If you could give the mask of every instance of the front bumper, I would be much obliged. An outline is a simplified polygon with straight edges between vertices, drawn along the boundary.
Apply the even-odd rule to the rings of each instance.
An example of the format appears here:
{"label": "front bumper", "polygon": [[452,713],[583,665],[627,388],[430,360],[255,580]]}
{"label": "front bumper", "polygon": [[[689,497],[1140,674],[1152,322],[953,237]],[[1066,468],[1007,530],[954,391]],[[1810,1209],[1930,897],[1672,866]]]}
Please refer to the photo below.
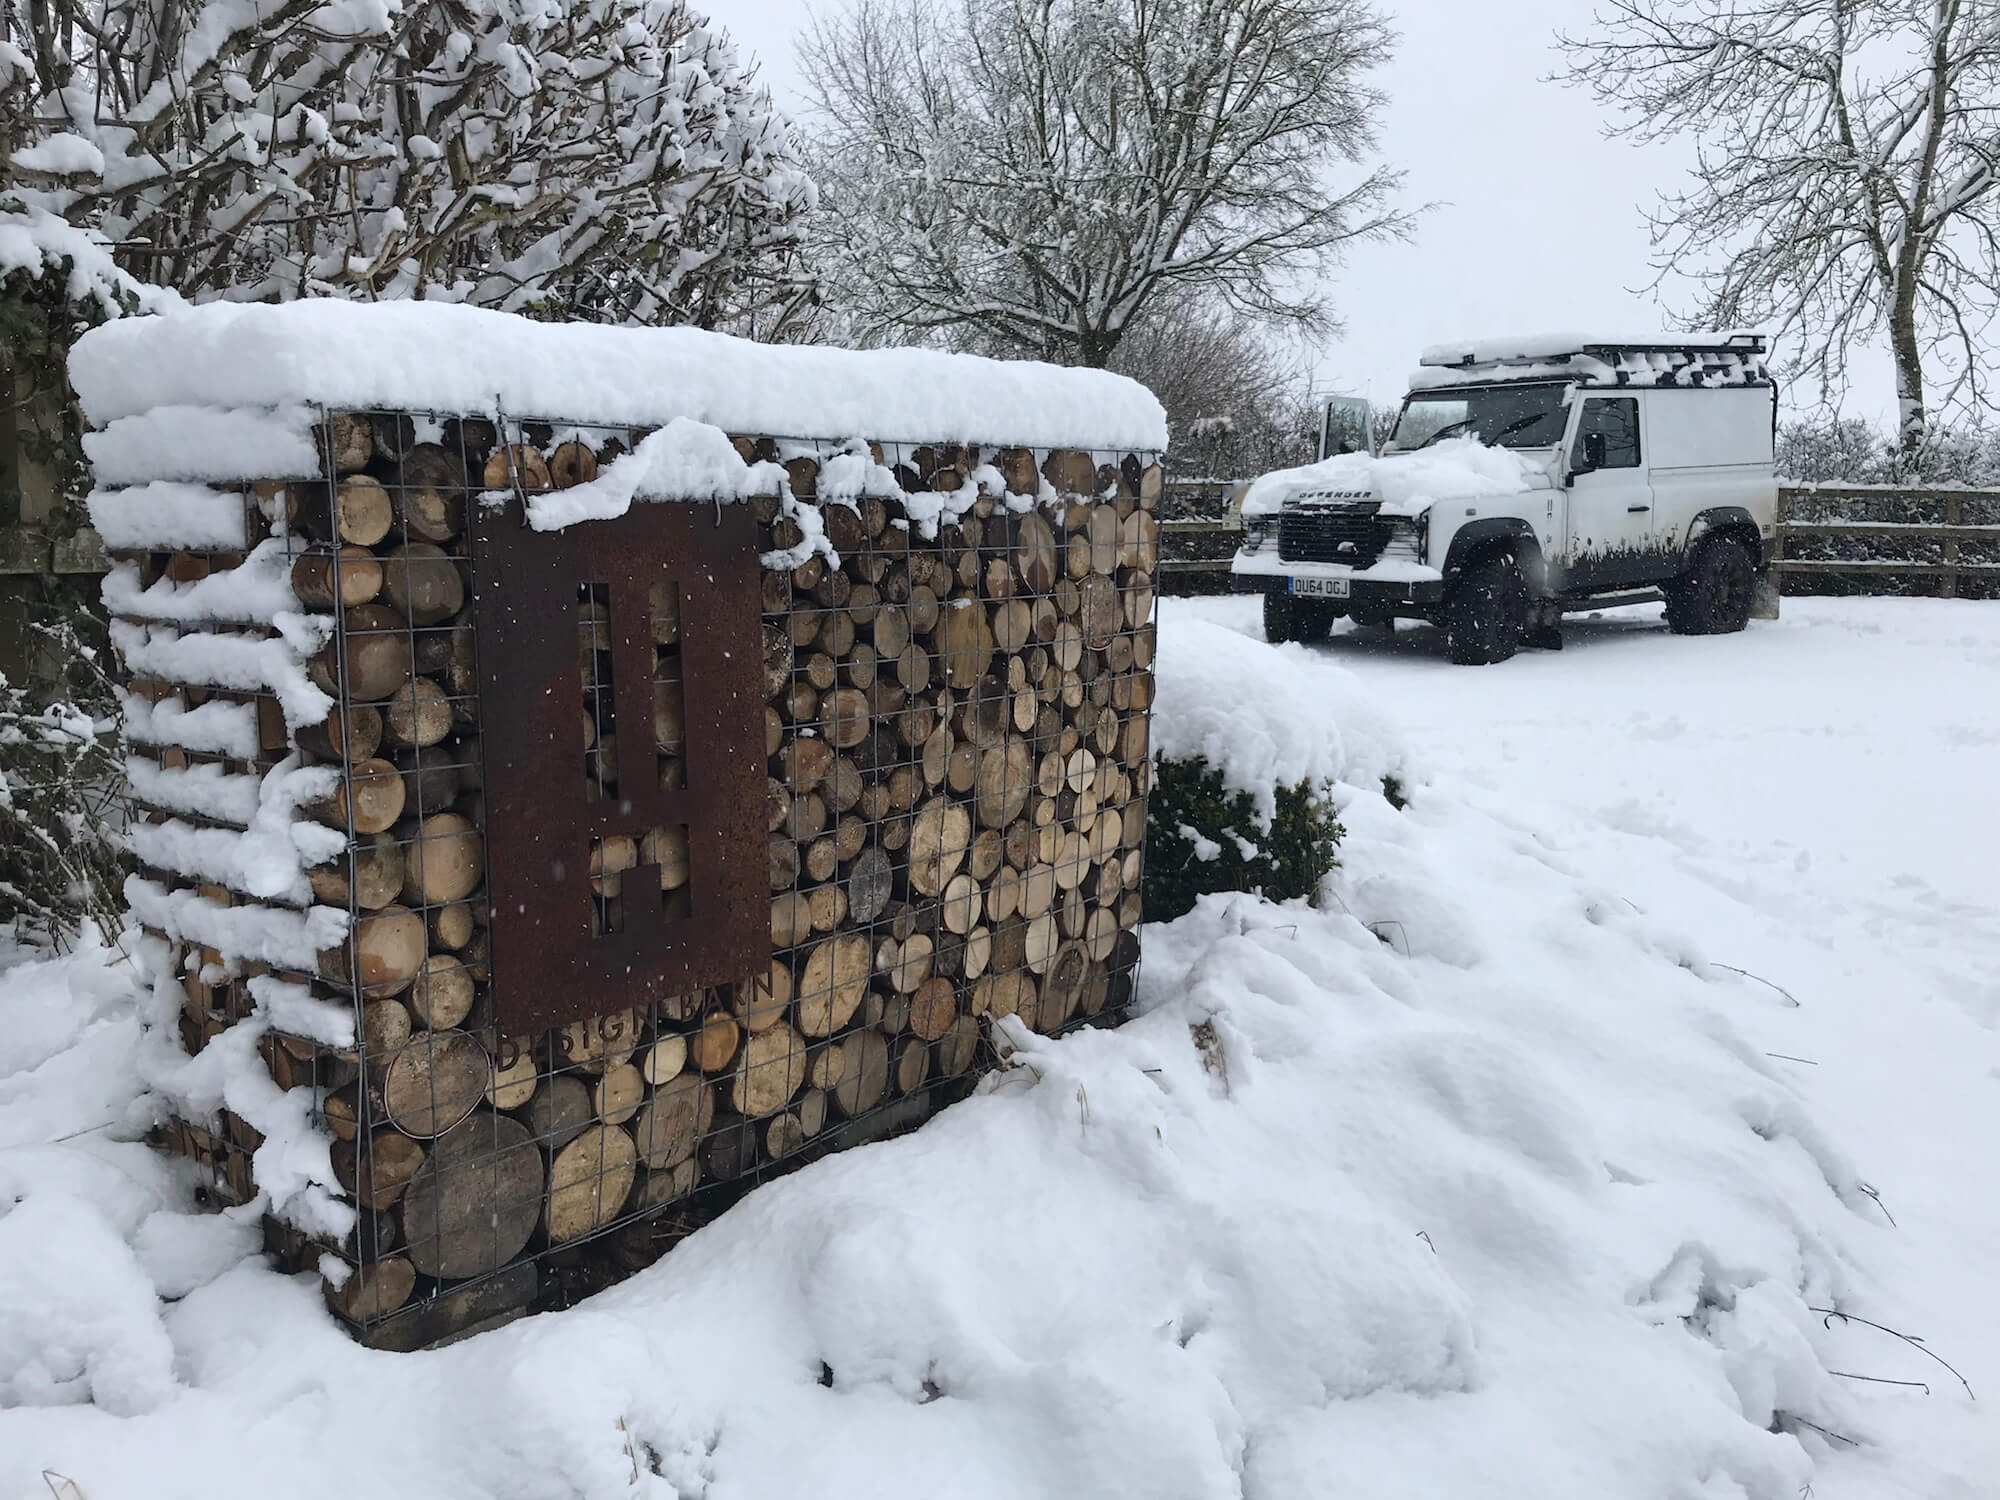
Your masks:
{"label": "front bumper", "polygon": [[[1350,590],[1347,604],[1432,606],[1444,600],[1445,581],[1435,570],[1406,565],[1387,577],[1370,570],[1355,570],[1329,564],[1287,562],[1277,558],[1275,548],[1264,554],[1238,555],[1231,564],[1231,591],[1240,594],[1289,594],[1293,578],[1347,578]],[[1344,601],[1322,600],[1337,606]]]}

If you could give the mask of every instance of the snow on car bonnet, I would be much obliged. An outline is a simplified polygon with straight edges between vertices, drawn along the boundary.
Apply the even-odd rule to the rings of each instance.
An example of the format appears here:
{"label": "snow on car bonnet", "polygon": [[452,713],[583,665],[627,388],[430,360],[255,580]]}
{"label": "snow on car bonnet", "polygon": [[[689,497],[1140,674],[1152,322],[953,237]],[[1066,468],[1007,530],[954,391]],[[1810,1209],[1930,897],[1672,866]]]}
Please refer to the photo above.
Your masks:
{"label": "snow on car bonnet", "polygon": [[1519,493],[1535,487],[1538,478],[1546,479],[1538,465],[1511,450],[1486,447],[1472,438],[1446,440],[1414,452],[1376,457],[1360,453],[1342,455],[1309,465],[1267,473],[1256,480],[1247,492],[1241,509],[1245,515],[1275,514],[1288,499],[1323,490],[1380,499],[1384,512],[1415,514],[1438,499]]}

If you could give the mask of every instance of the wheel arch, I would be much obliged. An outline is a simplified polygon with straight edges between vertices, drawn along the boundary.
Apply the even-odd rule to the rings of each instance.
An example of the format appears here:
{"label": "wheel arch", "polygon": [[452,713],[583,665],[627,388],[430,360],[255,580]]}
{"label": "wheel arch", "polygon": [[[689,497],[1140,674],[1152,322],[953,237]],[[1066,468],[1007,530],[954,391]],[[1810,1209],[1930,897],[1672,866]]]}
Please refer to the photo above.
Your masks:
{"label": "wheel arch", "polygon": [[1756,519],[1747,508],[1740,506],[1717,506],[1704,509],[1691,520],[1681,551],[1682,567],[1688,566],[1701,543],[1713,537],[1726,536],[1740,541],[1749,553],[1754,567],[1761,571],[1769,563],[1768,546]]}
{"label": "wheel arch", "polygon": [[1533,527],[1524,519],[1517,517],[1488,517],[1471,521],[1453,534],[1442,569],[1448,589],[1476,561],[1498,552],[1511,552],[1528,584],[1531,597],[1546,598],[1551,590],[1548,566]]}

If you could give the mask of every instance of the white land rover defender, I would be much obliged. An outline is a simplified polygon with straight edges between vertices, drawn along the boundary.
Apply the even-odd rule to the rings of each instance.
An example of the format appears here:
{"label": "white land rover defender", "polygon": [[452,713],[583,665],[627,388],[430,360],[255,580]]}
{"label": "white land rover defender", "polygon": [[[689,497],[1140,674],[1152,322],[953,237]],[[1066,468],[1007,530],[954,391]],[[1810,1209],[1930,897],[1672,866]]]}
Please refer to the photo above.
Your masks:
{"label": "white land rover defender", "polygon": [[1341,615],[1377,627],[1411,616],[1443,627],[1452,661],[1480,665],[1510,658],[1520,644],[1559,647],[1563,611],[1664,596],[1669,627],[1681,634],[1728,633],[1777,608],[1768,568],[1778,494],[1773,471],[1775,394],[1760,335],[1673,335],[1646,342],[1567,336],[1443,346],[1425,351],[1391,438],[1378,458],[1361,451],[1261,477],[1243,497],[1244,541],[1232,564],[1234,588],[1264,595],[1264,632],[1272,642],[1321,639]]}

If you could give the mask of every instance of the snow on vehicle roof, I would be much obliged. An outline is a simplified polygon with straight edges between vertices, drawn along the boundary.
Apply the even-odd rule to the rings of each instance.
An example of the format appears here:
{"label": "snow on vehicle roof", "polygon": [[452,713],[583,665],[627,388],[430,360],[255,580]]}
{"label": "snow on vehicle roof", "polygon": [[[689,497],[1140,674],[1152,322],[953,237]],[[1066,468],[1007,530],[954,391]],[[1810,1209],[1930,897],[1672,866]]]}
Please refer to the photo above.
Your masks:
{"label": "snow on vehicle roof", "polygon": [[1669,386],[1696,387],[1769,385],[1765,341],[1759,333],[1739,332],[1666,334],[1618,337],[1563,333],[1464,341],[1430,346],[1419,355],[1422,367],[1408,381],[1411,393],[1463,385],[1542,380],[1572,381],[1591,386]]}
{"label": "snow on vehicle roof", "polygon": [[1741,330],[1728,332],[1687,332],[1615,336],[1569,332],[1517,335],[1447,341],[1427,347],[1419,354],[1419,363],[1425,367],[1512,362],[1554,361],[1588,351],[1626,350],[1643,351],[1702,350],[1764,353],[1763,335]]}
{"label": "snow on vehicle roof", "polygon": [[732,433],[804,438],[865,437],[887,442],[944,440],[1033,447],[1160,450],[1168,443],[1164,410],[1144,385],[1108,372],[915,349],[847,350],[821,346],[764,345],[694,328],[633,328],[549,323],[467,306],[425,302],[360,303],[313,298],[286,304],[216,304],[112,322],[81,337],[70,356],[70,376],[88,418],[98,426],[161,406],[251,407],[314,402],[331,407],[513,416],[650,427],[686,417]]}
{"label": "snow on vehicle roof", "polygon": [[1420,368],[1409,378],[1410,393],[1464,386],[1541,381],[1561,381],[1591,387],[1769,387],[1772,383],[1762,353],[1750,350],[1692,349],[1648,349],[1631,347],[1596,349],[1555,358],[1512,360]]}

